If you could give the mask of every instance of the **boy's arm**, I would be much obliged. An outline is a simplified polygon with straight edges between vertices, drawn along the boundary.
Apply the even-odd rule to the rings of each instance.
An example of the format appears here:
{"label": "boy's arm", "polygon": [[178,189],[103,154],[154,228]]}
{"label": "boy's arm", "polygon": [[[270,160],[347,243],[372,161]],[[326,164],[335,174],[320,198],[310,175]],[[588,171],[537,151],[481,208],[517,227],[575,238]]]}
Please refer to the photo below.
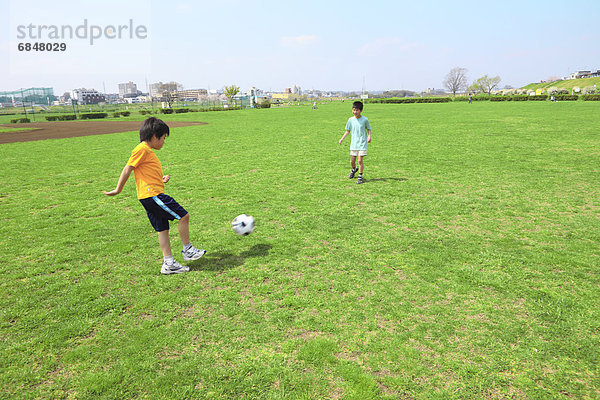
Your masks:
{"label": "boy's arm", "polygon": [[340,140],[339,139],[339,144],[343,144],[342,143],[345,138],[350,132],[349,130],[346,130],[344,134]]}
{"label": "boy's arm", "polygon": [[134,167],[129,165],[126,165],[123,169],[116,187],[114,190],[110,191],[103,191],[105,195],[109,196],[113,196],[119,194],[122,190],[129,177],[131,173],[134,169]]}
{"label": "boy's arm", "polygon": [[367,142],[370,143],[371,141],[371,129],[368,129],[367,132],[368,133]]}

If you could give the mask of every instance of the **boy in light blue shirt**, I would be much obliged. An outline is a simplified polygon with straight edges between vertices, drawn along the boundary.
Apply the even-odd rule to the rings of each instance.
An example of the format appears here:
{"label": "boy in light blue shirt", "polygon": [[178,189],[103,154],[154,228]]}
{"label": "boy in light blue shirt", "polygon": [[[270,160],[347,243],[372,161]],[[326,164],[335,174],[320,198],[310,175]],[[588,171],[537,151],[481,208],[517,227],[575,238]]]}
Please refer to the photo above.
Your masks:
{"label": "boy in light blue shirt", "polygon": [[[357,171],[359,174],[357,184],[361,184],[364,183],[363,176],[364,165],[363,158],[367,153],[367,147],[371,140],[371,127],[367,118],[361,115],[363,108],[363,103],[359,101],[353,102],[352,111],[354,116],[349,118],[345,129],[345,133],[339,141],[339,145],[350,132],[351,136],[350,152],[352,169],[348,178],[353,179]],[[356,161],[358,157],[358,166],[360,167],[356,168]]]}

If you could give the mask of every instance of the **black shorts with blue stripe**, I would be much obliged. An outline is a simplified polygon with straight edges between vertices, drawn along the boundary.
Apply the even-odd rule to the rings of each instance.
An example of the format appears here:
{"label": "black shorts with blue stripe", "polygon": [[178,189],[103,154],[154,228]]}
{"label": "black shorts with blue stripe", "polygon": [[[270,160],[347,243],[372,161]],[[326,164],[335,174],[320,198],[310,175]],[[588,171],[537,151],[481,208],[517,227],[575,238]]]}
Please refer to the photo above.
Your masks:
{"label": "black shorts with blue stripe", "polygon": [[152,225],[157,232],[160,232],[165,230],[169,230],[169,222],[175,219],[179,220],[189,213],[171,197],[163,193],[156,196],[143,199],[140,199],[141,204],[143,205],[147,212],[148,217]]}

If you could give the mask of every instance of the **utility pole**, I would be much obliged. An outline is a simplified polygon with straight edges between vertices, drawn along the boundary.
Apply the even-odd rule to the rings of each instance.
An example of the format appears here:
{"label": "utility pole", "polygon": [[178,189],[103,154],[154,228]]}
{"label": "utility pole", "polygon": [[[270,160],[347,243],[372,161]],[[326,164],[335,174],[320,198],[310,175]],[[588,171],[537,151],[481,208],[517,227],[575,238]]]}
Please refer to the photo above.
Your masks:
{"label": "utility pole", "polygon": [[27,111],[25,105],[25,100],[23,90],[21,87],[21,93],[22,95],[21,99],[24,112],[25,116],[26,119],[27,117]]}
{"label": "utility pole", "polygon": [[364,102],[366,90],[365,80],[365,76],[363,76],[363,82],[361,92],[361,100],[363,100]]}

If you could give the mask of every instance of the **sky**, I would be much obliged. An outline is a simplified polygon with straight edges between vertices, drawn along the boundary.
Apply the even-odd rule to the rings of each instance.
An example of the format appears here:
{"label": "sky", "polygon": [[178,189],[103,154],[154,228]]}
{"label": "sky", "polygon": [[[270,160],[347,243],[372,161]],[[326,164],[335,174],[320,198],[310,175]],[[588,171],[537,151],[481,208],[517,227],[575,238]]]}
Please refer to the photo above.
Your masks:
{"label": "sky", "polygon": [[[554,76],[563,77],[577,70],[600,70],[600,0],[561,1],[555,0],[454,1],[354,0],[287,1],[283,0],[172,0],[112,0],[94,1],[0,0],[0,89],[6,91],[32,87],[53,87],[56,95],[75,88],[93,88],[101,92],[118,93],[118,83],[132,81],[145,93],[147,83],[177,81],[187,89],[218,89],[234,84],[245,90],[252,86],[265,90],[281,91],[296,84],[303,89],[359,91],[364,87],[372,91],[402,89],[420,91],[430,88],[442,88],[445,77],[453,67],[466,68],[469,83],[484,75],[501,77],[501,86],[519,87]],[[19,51],[17,45],[38,42],[66,43],[66,51]],[[80,37],[68,37],[68,32],[50,39],[50,28],[35,31],[41,26],[81,28]],[[90,42],[92,24],[105,35]],[[119,37],[115,37],[117,26],[126,26]]]}

